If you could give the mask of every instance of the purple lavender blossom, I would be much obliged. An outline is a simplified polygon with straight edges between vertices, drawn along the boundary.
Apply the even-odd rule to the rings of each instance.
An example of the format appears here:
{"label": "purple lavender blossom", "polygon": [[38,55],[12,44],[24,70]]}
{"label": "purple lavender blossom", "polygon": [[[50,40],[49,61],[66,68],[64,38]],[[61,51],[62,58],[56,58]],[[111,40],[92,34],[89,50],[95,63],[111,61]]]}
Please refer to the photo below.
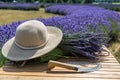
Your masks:
{"label": "purple lavender blossom", "polygon": [[57,5],[48,7],[45,8],[46,12],[57,13],[67,15],[63,17],[65,17],[65,19],[69,19],[68,18],[72,20],[73,23],[74,21],[80,26],[89,27],[94,29],[95,27],[97,31],[102,31],[98,28],[100,24],[101,25],[102,25],[108,29],[109,31],[110,32],[112,28],[110,27],[112,27],[112,23],[113,21],[116,22],[120,22],[120,16],[117,12],[109,10],[107,10],[103,8],[92,6],[75,5]]}
{"label": "purple lavender blossom", "polygon": [[28,3],[22,3],[24,4],[19,3],[13,4],[15,3],[4,3],[0,4],[0,9],[9,9],[22,10],[39,10],[40,4],[36,4]]}

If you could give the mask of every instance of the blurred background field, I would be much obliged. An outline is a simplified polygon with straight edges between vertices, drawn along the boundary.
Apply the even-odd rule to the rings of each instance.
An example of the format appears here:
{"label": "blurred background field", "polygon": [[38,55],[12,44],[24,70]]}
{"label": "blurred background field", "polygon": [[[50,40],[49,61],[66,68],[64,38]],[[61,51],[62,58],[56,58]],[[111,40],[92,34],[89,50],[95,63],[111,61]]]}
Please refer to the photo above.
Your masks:
{"label": "blurred background field", "polygon": [[56,16],[56,14],[48,13],[47,14],[44,10],[44,8],[42,8],[38,11],[31,11],[17,10],[6,10],[4,9],[0,10],[0,18],[1,22],[0,20],[0,25],[2,25],[14,22],[14,21],[25,20],[37,18],[48,18],[54,16]]}

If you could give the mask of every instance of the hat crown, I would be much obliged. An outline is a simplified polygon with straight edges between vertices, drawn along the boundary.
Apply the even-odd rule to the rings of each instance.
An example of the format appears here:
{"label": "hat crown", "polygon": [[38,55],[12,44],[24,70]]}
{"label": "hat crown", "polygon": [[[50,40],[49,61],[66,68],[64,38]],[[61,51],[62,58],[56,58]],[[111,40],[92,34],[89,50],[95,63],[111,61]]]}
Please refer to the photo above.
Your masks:
{"label": "hat crown", "polygon": [[27,49],[31,49],[44,46],[46,43],[48,39],[48,35],[47,30],[45,26],[42,22],[35,20],[29,20],[31,21],[27,21],[19,25],[16,31],[15,40],[16,44],[21,47]]}

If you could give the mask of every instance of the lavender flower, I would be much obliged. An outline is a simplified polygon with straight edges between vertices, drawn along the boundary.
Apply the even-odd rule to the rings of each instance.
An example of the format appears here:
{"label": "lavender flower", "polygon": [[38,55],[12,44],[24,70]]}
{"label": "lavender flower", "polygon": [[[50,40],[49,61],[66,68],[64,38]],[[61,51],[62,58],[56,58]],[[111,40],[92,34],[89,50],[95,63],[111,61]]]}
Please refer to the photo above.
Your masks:
{"label": "lavender flower", "polygon": [[0,9],[9,9],[22,10],[39,10],[40,4],[24,3],[24,4],[19,3],[13,4],[15,3],[3,3],[1,4],[0,5]]}

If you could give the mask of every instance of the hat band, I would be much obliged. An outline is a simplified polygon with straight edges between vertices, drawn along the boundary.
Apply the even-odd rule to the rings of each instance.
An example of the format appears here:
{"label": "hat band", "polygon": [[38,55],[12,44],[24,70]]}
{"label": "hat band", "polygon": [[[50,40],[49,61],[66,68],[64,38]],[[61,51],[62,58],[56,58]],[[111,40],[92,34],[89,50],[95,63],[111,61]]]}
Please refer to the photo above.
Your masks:
{"label": "hat band", "polygon": [[42,44],[38,46],[32,47],[26,47],[19,45],[15,40],[15,44],[19,47],[23,49],[35,49],[40,48],[46,45],[48,41],[48,40],[47,38],[46,42],[45,42]]}

